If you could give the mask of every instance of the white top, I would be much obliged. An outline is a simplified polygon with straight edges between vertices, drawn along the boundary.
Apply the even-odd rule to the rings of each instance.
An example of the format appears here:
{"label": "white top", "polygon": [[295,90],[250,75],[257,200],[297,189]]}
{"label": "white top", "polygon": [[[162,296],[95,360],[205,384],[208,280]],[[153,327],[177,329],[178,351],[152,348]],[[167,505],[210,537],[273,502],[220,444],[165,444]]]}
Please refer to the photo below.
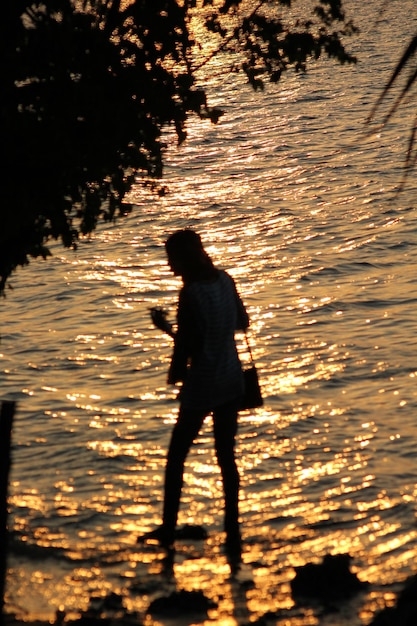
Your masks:
{"label": "white top", "polygon": [[220,270],[214,280],[204,281],[197,281],[184,285],[180,292],[177,316],[178,328],[175,338],[174,350],[168,378],[169,383],[183,381],[183,386],[179,397],[183,408],[198,409],[210,411],[227,402],[239,398],[243,393],[243,379],[242,370],[235,343],[235,331],[246,329],[249,324],[248,316],[233,280],[225,271]]}

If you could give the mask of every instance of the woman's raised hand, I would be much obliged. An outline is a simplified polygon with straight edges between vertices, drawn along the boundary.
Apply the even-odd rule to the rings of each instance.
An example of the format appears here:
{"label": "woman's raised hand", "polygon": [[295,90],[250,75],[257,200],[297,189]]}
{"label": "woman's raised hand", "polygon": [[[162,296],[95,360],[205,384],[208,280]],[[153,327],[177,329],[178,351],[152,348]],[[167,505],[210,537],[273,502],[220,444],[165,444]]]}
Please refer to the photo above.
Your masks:
{"label": "woman's raised hand", "polygon": [[167,319],[168,312],[163,309],[164,308],[158,307],[154,307],[150,309],[151,318],[154,325],[158,328],[172,337],[173,337],[174,333],[173,332],[172,325]]}

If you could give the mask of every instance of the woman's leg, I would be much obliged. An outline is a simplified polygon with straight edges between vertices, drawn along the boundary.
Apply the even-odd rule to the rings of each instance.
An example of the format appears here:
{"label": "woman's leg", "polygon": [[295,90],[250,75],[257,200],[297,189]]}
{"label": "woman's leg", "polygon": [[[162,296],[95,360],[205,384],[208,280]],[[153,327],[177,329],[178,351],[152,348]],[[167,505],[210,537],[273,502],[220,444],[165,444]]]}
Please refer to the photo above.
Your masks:
{"label": "woman's leg", "polygon": [[239,522],[239,474],[235,457],[235,440],[237,432],[237,419],[238,415],[236,403],[229,403],[217,408],[213,414],[216,453],[222,476],[225,500],[225,516],[224,527],[227,535],[226,542],[228,548],[231,552],[240,553],[241,545]]}
{"label": "woman's leg", "polygon": [[163,526],[161,542],[169,545],[173,544],[180,502],[181,491],[183,483],[183,474],[185,459],[194,440],[197,436],[205,417],[207,413],[199,411],[188,410],[180,408],[178,419],[173,429],[167,456],[167,460],[165,472],[165,480],[163,514]]}

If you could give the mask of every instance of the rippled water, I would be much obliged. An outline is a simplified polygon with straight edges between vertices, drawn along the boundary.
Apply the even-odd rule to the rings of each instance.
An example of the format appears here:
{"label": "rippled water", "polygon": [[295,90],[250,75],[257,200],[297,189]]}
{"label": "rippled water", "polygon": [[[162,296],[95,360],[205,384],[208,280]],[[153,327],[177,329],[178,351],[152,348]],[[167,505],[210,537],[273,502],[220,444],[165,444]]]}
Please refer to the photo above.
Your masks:
{"label": "rippled water", "polygon": [[[112,228],[102,229],[75,253],[56,248],[52,261],[34,263],[18,272],[2,305],[1,356],[2,397],[19,400],[14,437],[10,508],[11,539],[7,607],[29,617],[50,617],[59,605],[70,611],[86,609],[91,595],[122,593],[126,607],[144,612],[153,596],[176,589],[201,589],[219,605],[210,615],[211,623],[242,624],[271,613],[291,626],[368,623],[376,609],[392,601],[396,585],[414,571],[417,554],[416,500],[417,492],[416,447],[417,363],[414,348],[417,269],[416,185],[414,177],[400,196],[395,194],[400,178],[412,105],[386,130],[365,138],[363,122],[416,23],[414,2],[391,2],[380,20],[372,9],[380,4],[350,1],[362,32],[353,45],[363,61],[356,67],[340,68],[322,61],[306,76],[288,76],[280,86],[255,95],[234,76],[218,75],[209,85],[214,102],[227,110],[219,126],[192,122],[185,146],[170,149],[166,174],[169,193],[161,200],[134,191],[137,210]],[[159,303],[174,311],[179,283],[168,271],[162,244],[168,233],[185,226],[197,227],[214,259],[234,275],[251,316],[254,352],[261,374],[265,400],[263,409],[242,414],[238,445],[242,485],[242,517],[245,546],[244,561],[252,569],[253,587],[233,581],[222,551],[222,491],[208,421],[188,461],[180,523],[204,524],[211,535],[204,545],[179,543],[173,573],[166,575],[156,546],[137,547],[136,537],[160,521],[165,450],[177,409],[174,390],[165,385],[171,342],[150,325],[148,308]],[[359,579],[372,583],[368,591],[335,614],[320,616],[316,609],[294,607],[289,587],[295,567],[341,551],[350,553]]]}

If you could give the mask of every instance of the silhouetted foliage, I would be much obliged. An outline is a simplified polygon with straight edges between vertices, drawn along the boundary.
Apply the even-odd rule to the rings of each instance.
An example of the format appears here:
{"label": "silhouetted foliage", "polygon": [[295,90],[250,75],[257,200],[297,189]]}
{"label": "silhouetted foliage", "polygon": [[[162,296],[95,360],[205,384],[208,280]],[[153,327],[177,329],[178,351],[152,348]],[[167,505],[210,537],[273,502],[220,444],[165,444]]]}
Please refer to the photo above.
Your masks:
{"label": "silhouetted foliage", "polygon": [[[383,126],[387,124],[398,110],[413,87],[417,82],[417,34],[410,41],[389,80],[385,86],[368,119],[368,123],[376,121],[382,104],[386,99],[387,95],[397,86],[402,77],[404,82],[387,113],[383,115],[381,122]],[[416,114],[411,128],[406,155],[405,170],[405,177],[415,166],[417,162],[417,151],[415,148],[417,129],[417,114]]]}
{"label": "silhouetted foliage", "polygon": [[[31,257],[48,256],[47,240],[58,239],[67,247],[75,246],[80,235],[92,232],[100,219],[111,220],[130,211],[123,198],[136,180],[162,191],[157,181],[162,177],[164,149],[161,132],[167,126],[174,127],[179,143],[186,139],[186,121],[191,114],[217,122],[222,112],[209,106],[205,90],[196,78],[209,71],[207,63],[215,54],[226,53],[230,56],[230,70],[243,71],[254,89],[262,89],[266,78],[276,82],[289,67],[304,71],[309,60],[325,55],[342,63],[355,61],[346,51],[341,39],[355,31],[352,24],[346,20],[340,0],[318,0],[310,15],[294,20],[288,11],[296,3],[288,0],[52,0],[4,0],[0,25],[2,89],[1,111],[2,141],[4,148],[2,198],[0,217],[0,291],[13,270]],[[202,58],[200,37],[213,39],[209,56]],[[205,25],[204,35],[194,26],[198,23]]]}

